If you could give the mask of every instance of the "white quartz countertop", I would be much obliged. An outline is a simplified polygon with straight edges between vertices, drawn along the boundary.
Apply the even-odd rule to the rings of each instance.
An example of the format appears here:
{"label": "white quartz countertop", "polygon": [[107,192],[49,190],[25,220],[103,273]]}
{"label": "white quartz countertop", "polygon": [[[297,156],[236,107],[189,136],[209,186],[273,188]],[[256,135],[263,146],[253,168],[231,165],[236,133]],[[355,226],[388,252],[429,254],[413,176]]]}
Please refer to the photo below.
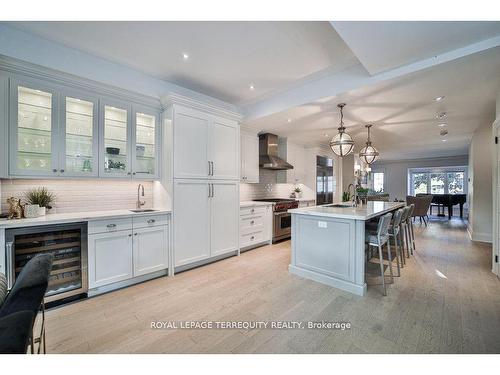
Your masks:
{"label": "white quartz countertop", "polygon": [[[366,204],[355,207],[350,206],[340,207],[327,207],[331,205],[314,206],[294,209],[287,211],[293,214],[307,215],[327,217],[360,220],[368,220],[374,217],[376,217],[393,210],[405,206],[405,203],[399,202],[392,202],[370,201]],[[336,204],[343,204],[341,203],[333,203]]]}
{"label": "white quartz countertop", "polygon": [[50,214],[36,218],[22,219],[15,219],[11,220],[5,219],[0,219],[0,228],[14,228],[31,226],[44,225],[57,224],[75,222],[83,222],[96,220],[131,217],[140,216],[147,216],[172,213],[170,210],[158,209],[150,212],[135,213],[128,210],[117,210],[99,211]]}
{"label": "white quartz countertop", "polygon": [[240,207],[246,207],[263,206],[268,206],[274,204],[271,202],[265,202],[247,201],[241,201],[240,203]]}

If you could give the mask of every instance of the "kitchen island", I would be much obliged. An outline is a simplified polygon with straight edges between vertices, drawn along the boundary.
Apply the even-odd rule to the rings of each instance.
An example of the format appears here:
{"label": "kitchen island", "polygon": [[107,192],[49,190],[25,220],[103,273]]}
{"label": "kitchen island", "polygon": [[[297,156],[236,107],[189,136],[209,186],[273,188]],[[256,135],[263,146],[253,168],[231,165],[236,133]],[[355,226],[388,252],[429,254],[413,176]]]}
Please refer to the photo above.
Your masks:
{"label": "kitchen island", "polygon": [[375,201],[356,207],[346,204],[334,204],[301,208],[289,210],[292,215],[292,246],[291,263],[288,268],[290,273],[338,288],[361,296],[365,295],[367,288],[364,275],[365,263],[365,222],[370,219],[375,218],[403,207],[406,204],[399,202],[383,202]]}

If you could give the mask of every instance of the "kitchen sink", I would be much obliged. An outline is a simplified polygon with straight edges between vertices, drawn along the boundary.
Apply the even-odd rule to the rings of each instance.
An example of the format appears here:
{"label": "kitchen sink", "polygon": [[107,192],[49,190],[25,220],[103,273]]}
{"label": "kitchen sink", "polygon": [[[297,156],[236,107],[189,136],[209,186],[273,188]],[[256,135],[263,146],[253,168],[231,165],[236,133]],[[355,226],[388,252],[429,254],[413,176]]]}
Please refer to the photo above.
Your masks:
{"label": "kitchen sink", "polygon": [[159,210],[151,209],[133,209],[135,210],[129,210],[132,212],[137,213],[141,213],[154,212]]}

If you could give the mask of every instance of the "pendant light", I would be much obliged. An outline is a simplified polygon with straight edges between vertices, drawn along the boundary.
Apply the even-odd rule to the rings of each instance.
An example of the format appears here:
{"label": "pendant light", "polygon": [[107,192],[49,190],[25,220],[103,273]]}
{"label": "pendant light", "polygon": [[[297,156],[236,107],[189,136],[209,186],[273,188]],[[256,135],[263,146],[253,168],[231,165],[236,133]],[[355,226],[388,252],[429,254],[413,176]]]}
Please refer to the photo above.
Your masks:
{"label": "pendant light", "polygon": [[371,123],[364,126],[367,128],[368,132],[368,136],[366,144],[366,146],[361,149],[359,153],[359,157],[366,163],[369,165],[373,163],[377,158],[379,156],[379,152],[371,145],[370,134],[370,128],[372,127]]}
{"label": "pendant light", "polygon": [[340,126],[338,129],[338,134],[334,136],[330,142],[330,146],[333,152],[337,155],[341,157],[346,156],[352,152],[354,147],[354,142],[352,138],[349,134],[345,132],[345,129],[343,119],[343,109],[346,105],[345,103],[341,103],[336,106],[340,109],[340,115],[341,117],[340,122]]}

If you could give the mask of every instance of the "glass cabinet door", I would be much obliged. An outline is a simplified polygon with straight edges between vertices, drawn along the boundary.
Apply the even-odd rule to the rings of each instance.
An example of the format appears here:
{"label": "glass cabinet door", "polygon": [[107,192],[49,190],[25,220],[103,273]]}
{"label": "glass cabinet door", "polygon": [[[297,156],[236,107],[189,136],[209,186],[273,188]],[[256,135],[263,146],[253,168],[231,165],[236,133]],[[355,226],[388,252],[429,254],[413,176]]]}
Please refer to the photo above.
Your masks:
{"label": "glass cabinet door", "polygon": [[117,106],[102,104],[103,142],[102,151],[104,156],[101,161],[102,167],[101,176],[109,176],[122,177],[131,175],[130,168],[130,133],[129,118],[130,112],[127,106]]}
{"label": "glass cabinet door", "polygon": [[145,178],[157,176],[157,164],[158,130],[158,115],[151,113],[145,113],[145,111],[136,110],[134,113],[134,121],[135,125],[134,130],[134,143],[135,145],[133,149],[133,175],[137,178]]}
{"label": "glass cabinet door", "polygon": [[79,98],[75,96],[67,96],[62,99],[62,108],[64,149],[61,158],[61,175],[76,176],[97,176],[97,157],[98,153],[97,146],[97,120],[96,116],[97,110],[95,101]]}
{"label": "glass cabinet door", "polygon": [[12,87],[11,99],[13,104],[11,125],[13,128],[11,141],[14,146],[12,150],[13,154],[11,158],[11,171],[17,175],[56,175],[58,171],[57,166],[57,158],[53,156],[58,154],[54,142],[57,125],[57,118],[55,110],[57,106],[57,97],[53,92],[38,89],[14,83]]}

